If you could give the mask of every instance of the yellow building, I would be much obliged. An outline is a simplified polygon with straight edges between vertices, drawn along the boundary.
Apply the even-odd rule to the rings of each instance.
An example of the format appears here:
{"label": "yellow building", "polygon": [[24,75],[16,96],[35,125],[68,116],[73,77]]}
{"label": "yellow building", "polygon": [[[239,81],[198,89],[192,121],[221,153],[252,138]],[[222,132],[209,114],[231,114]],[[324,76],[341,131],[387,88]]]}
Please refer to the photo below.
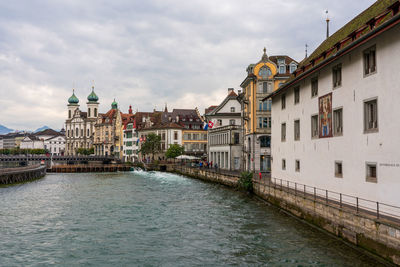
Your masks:
{"label": "yellow building", "polygon": [[292,72],[297,68],[298,62],[289,57],[284,55],[267,57],[265,48],[261,59],[258,63],[249,65],[247,69],[247,76],[241,84],[242,92],[240,96],[242,104],[244,133],[244,153],[245,169],[250,171],[261,172],[270,172],[270,150],[271,118],[271,104],[270,100],[262,101],[266,96],[276,90],[282,84],[289,79]]}
{"label": "yellow building", "polygon": [[207,131],[202,129],[195,130],[191,129],[184,128],[182,132],[182,144],[185,150],[185,154],[192,155],[199,157],[204,157],[207,151]]}

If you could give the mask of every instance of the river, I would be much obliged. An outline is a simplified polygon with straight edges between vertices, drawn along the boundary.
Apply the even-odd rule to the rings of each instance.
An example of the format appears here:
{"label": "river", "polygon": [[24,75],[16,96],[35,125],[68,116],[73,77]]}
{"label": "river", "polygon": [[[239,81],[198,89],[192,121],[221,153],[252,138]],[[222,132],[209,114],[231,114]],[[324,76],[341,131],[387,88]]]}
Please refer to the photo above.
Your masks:
{"label": "river", "polygon": [[377,262],[340,241],[305,224],[255,198],[220,185],[212,184],[172,174],[155,172],[133,172],[127,173],[75,174],[49,174],[44,178],[33,182],[0,188],[0,266],[71,266],[75,265],[90,266],[312,266],[379,266]]}

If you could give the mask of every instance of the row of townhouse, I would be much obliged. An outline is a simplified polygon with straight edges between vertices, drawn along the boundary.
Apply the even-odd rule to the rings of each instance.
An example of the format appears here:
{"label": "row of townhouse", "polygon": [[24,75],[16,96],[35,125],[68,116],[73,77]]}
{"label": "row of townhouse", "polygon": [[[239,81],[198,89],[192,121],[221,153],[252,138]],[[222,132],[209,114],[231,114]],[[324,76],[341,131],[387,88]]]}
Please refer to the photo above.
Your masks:
{"label": "row of townhouse", "polygon": [[142,158],[139,152],[141,145],[145,141],[148,134],[154,133],[160,136],[161,140],[160,154],[156,155],[160,158],[165,158],[165,153],[171,144],[178,144],[184,147],[185,154],[201,157],[205,157],[207,146],[207,133],[203,128],[203,119],[200,115],[197,109],[174,109],[170,113],[166,107],[164,111],[142,112],[133,113],[131,105],[127,113],[120,112],[116,100],[111,105],[111,109],[105,113],[98,113],[99,103],[99,99],[92,86],[92,91],[87,99],[87,112],[80,111],[79,100],[74,93],[68,100],[68,117],[66,121],[66,155],[76,155],[81,147],[87,149],[94,148],[94,155],[111,156],[127,161],[136,161]]}

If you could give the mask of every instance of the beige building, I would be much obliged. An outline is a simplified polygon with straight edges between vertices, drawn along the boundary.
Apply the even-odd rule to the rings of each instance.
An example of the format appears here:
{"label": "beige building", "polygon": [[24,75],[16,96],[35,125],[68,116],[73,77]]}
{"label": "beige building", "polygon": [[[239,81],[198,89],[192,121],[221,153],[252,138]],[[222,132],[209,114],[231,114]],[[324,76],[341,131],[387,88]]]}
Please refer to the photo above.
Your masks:
{"label": "beige building", "polygon": [[95,125],[94,138],[94,149],[95,155],[108,156],[114,156],[122,159],[123,153],[122,149],[123,141],[123,135],[122,120],[121,113],[118,108],[118,104],[114,100],[109,111],[105,114],[101,114],[97,117]]}

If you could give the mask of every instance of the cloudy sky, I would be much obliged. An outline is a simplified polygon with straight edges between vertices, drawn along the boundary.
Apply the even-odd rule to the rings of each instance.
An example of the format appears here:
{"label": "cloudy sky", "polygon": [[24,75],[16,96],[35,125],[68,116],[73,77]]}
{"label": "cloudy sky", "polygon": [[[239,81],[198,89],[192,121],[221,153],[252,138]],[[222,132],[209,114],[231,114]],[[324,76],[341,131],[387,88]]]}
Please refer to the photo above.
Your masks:
{"label": "cloudy sky", "polygon": [[59,130],[63,125],[67,114],[66,105],[74,87],[82,109],[86,109],[86,101],[94,79],[95,91],[100,99],[100,112],[107,112],[114,97],[122,111],[126,112],[130,103],[134,110],[150,111],[154,108],[161,109],[167,103],[169,108],[198,108],[202,111],[209,105],[220,103],[231,86],[237,90],[246,75],[245,68],[251,63],[256,63],[261,58],[263,46],[267,48],[267,55],[286,54],[299,61],[304,58],[304,45],[309,44],[309,53],[318,46],[325,36],[325,10],[329,9],[332,33],[374,2],[370,0],[350,1],[346,0],[328,1],[302,0],[256,0],[252,1],[238,0],[110,0],[106,1],[76,0],[18,0],[20,1],[0,1],[0,124],[15,129],[35,129],[45,124]]}

